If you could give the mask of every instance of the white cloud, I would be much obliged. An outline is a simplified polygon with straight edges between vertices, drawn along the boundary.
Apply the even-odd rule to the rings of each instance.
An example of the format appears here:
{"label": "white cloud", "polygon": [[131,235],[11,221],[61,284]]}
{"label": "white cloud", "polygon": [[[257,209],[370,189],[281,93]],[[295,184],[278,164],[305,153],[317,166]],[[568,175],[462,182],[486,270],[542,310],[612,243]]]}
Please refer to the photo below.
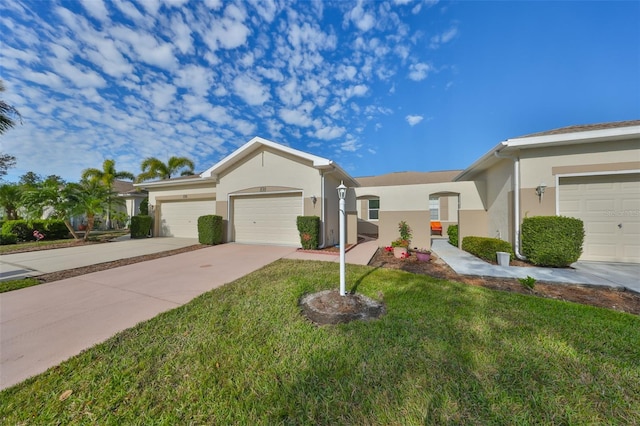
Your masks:
{"label": "white cloud", "polygon": [[212,27],[204,35],[204,40],[211,50],[215,51],[220,48],[227,49],[234,49],[245,44],[250,31],[248,27],[243,22],[246,18],[246,12],[234,4],[227,6],[224,13],[224,17],[212,23]]}
{"label": "white cloud", "polygon": [[414,81],[419,81],[423,80],[427,78],[428,74],[432,69],[428,64],[424,63],[419,63],[415,64],[411,64],[410,69],[409,78]]}
{"label": "white cloud", "polygon": [[279,116],[285,123],[303,127],[307,127],[312,125],[313,121],[310,116],[308,112],[303,110],[298,109],[294,109],[282,108],[279,112]]}
{"label": "white cloud", "polygon": [[177,60],[173,54],[172,47],[169,43],[160,42],[153,36],[145,32],[137,32],[129,28],[122,26],[111,27],[110,32],[113,37],[128,44],[135,52],[141,60],[148,64],[171,70],[177,65]]}
{"label": "white cloud", "polygon": [[361,31],[366,32],[370,30],[375,24],[375,17],[373,14],[366,12],[362,6],[362,0],[359,0],[357,5],[351,10],[346,14],[346,18],[354,23],[355,26]]}
{"label": "white cloud", "polygon": [[447,43],[457,36],[458,32],[457,27],[452,27],[440,34],[435,35],[430,39],[430,43],[429,47],[432,49],[437,49],[443,44]]}
{"label": "white cloud", "polygon": [[407,115],[405,118],[405,119],[409,124],[409,125],[413,127],[414,126],[421,122],[424,118],[423,116],[417,115]]}
{"label": "white cloud", "polygon": [[343,135],[346,131],[345,127],[333,126],[325,126],[316,130],[313,134],[316,138],[325,140],[329,140],[337,138]]}
{"label": "white cloud", "polygon": [[109,20],[109,13],[103,1],[101,0],[81,0],[81,4],[90,15],[102,22],[105,22]]}
{"label": "white cloud", "polygon": [[184,21],[180,15],[173,15],[171,22],[171,29],[174,36],[172,40],[176,46],[177,46],[181,53],[185,54],[191,52],[192,50],[193,39],[191,35],[191,30],[187,24]]}
{"label": "white cloud", "polygon": [[195,93],[206,94],[213,83],[214,78],[213,73],[210,69],[194,64],[189,64],[179,69],[176,73],[175,84],[181,87],[190,89]]}
{"label": "white cloud", "polygon": [[280,100],[286,105],[299,105],[302,101],[302,95],[295,79],[291,79],[286,83],[275,90]]}
{"label": "white cloud", "polygon": [[349,139],[341,144],[340,147],[341,151],[354,152],[361,148],[362,144],[358,144],[356,139]]}
{"label": "white cloud", "polygon": [[262,19],[268,23],[271,23],[274,19],[277,12],[277,7],[276,3],[272,0],[247,0],[250,5],[254,7]]}
{"label": "white cloud", "polygon": [[234,79],[233,84],[234,92],[248,104],[254,106],[261,105],[267,101],[270,97],[269,91],[268,87],[263,85],[258,81],[247,75],[240,75]]}

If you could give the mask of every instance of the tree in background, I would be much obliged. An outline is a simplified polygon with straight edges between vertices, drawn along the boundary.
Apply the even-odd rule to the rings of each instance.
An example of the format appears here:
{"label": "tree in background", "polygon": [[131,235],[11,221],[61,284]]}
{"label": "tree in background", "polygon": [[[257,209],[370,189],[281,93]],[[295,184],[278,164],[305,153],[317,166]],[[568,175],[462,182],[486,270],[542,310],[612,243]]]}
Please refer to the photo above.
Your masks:
{"label": "tree in background", "polygon": [[166,164],[154,157],[147,158],[142,162],[141,167],[142,173],[138,175],[137,182],[140,182],[153,179],[169,179],[182,169],[181,176],[190,175],[194,175],[194,162],[185,157],[181,157],[171,156]]}
{"label": "tree in background", "polygon": [[[22,122],[22,118],[17,109],[3,100],[0,100],[0,134],[4,133],[9,129],[15,126],[17,120]],[[0,153],[0,179],[7,174],[8,169],[16,165],[16,158],[13,156],[8,154]],[[4,82],[0,79],[0,93],[5,91]]]}
{"label": "tree in background", "polygon": [[125,171],[117,171],[115,165],[115,160],[111,159],[108,159],[103,162],[102,169],[92,168],[85,169],[82,173],[82,179],[94,182],[98,182],[105,186],[107,190],[107,228],[111,229],[111,209],[113,202],[112,190],[114,181],[117,179],[125,179],[134,181],[135,177],[132,173]]}
{"label": "tree in background", "polygon": [[[68,210],[64,211],[67,218],[73,215],[85,215],[87,219],[87,226],[84,237],[84,241],[88,240],[90,233],[94,226],[96,215],[102,214],[106,210],[110,208],[112,204],[125,203],[123,199],[113,199],[114,193],[108,190],[104,184],[97,180],[83,180],[79,184],[75,183],[69,184],[65,187],[64,196],[64,200],[62,206]],[[70,223],[66,226],[70,228]]]}
{"label": "tree in background", "polygon": [[22,192],[19,185],[11,183],[0,185],[0,205],[4,210],[6,220],[15,220],[19,219],[18,210],[22,203]]}

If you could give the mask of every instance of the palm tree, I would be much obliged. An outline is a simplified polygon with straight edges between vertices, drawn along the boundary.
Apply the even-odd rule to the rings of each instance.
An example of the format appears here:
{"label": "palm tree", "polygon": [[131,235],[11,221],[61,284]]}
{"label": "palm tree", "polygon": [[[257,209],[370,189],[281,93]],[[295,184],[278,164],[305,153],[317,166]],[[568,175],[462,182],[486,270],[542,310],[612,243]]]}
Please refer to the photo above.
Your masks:
{"label": "palm tree", "polygon": [[4,184],[0,186],[0,205],[5,211],[7,221],[8,220],[14,220],[18,219],[18,209],[21,205],[21,199],[22,193],[21,189],[18,185],[12,184]]}
{"label": "palm tree", "polygon": [[171,156],[166,164],[154,157],[149,157],[144,160],[141,165],[142,173],[138,175],[137,180],[139,182],[154,179],[169,179],[177,173],[181,169],[188,169],[181,172],[181,176],[190,175],[194,175],[194,165],[193,161],[185,157],[181,157]]}
{"label": "palm tree", "polygon": [[[7,130],[15,126],[16,122],[15,120],[18,119],[22,123],[22,119],[20,114],[16,108],[2,100],[0,100],[0,134],[4,133]],[[4,84],[2,80],[0,80],[0,92],[4,92],[5,90]]]}
{"label": "palm tree", "polygon": [[74,238],[78,240],[79,238],[72,226],[70,220],[74,213],[75,207],[74,203],[75,193],[82,187],[75,183],[69,184],[59,183],[52,180],[48,180],[36,188],[29,189],[25,189],[23,193],[22,200],[25,207],[30,214],[36,217],[41,216],[43,209],[48,208],[52,209],[50,217],[63,220],[67,228]]}
{"label": "palm tree", "polygon": [[65,199],[62,205],[66,210],[68,216],[79,214],[84,214],[87,219],[87,226],[83,240],[87,241],[95,222],[95,216],[102,213],[110,208],[112,194],[100,181],[94,180],[84,180],[79,184],[69,184],[65,189]]}
{"label": "palm tree", "polygon": [[113,184],[116,179],[126,179],[134,181],[135,177],[132,173],[125,171],[117,171],[115,167],[115,160],[111,159],[108,159],[103,162],[102,170],[95,168],[89,168],[84,170],[81,175],[83,180],[88,180],[94,182],[100,182],[105,186],[108,192],[107,221],[107,228],[111,228],[111,218],[112,192]]}

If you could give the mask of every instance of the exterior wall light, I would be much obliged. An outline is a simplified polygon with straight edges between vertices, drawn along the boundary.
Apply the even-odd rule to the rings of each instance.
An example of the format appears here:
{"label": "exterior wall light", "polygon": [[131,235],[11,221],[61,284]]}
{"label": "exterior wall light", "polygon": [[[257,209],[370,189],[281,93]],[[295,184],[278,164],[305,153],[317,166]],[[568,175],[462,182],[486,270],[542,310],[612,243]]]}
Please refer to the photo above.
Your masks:
{"label": "exterior wall light", "polygon": [[536,187],[536,194],[538,195],[540,203],[542,201],[543,197],[543,195],[547,186],[543,183],[542,183]]}

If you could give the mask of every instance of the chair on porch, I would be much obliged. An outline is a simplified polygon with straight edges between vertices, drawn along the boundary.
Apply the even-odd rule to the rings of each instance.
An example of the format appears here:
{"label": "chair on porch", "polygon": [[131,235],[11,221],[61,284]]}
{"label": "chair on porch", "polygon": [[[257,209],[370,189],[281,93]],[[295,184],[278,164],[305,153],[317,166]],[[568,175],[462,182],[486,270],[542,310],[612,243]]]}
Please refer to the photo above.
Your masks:
{"label": "chair on porch", "polygon": [[442,235],[442,225],[440,221],[431,221],[431,235]]}

